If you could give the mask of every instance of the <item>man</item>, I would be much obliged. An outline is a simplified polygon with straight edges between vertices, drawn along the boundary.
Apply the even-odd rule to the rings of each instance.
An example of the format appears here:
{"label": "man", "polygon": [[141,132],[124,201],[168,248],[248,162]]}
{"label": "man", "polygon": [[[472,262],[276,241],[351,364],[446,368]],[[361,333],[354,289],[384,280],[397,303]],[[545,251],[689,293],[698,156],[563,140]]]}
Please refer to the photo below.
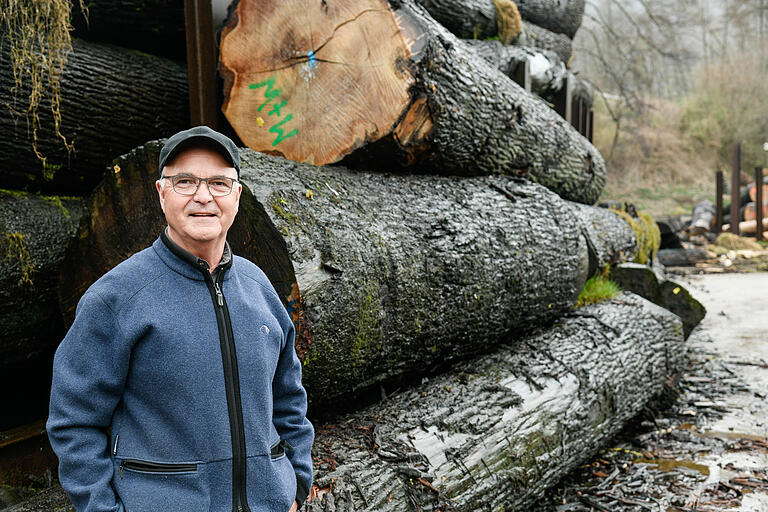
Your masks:
{"label": "man", "polygon": [[301,366],[294,351],[294,325],[272,286],[259,267],[231,253],[225,238],[237,212],[241,192],[239,151],[229,138],[206,127],[197,127],[172,135],[160,152],[157,191],[168,226],[152,246],[130,257],[93,284],[80,300],[73,325],[56,352],[47,431],[52,446],[60,459],[59,479],[78,511],[179,512],[282,512],[295,511],[305,499],[312,482],[311,449],[314,433],[306,415],[306,394],[301,382]]}

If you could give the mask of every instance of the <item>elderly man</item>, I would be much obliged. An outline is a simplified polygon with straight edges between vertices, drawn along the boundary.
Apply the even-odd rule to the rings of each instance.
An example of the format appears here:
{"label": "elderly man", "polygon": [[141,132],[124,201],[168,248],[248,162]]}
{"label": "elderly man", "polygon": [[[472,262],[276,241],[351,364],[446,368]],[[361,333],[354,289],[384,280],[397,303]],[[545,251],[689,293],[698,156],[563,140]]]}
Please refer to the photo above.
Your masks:
{"label": "elderly man", "polygon": [[47,432],[60,461],[59,479],[78,511],[179,512],[282,512],[295,511],[306,498],[312,481],[311,450],[314,433],[306,415],[306,394],[301,382],[301,366],[294,351],[294,325],[271,284],[257,265],[232,254],[225,238],[237,212],[242,186],[238,181],[240,166],[238,150],[229,138],[206,127],[197,127],[173,135],[161,150],[156,186],[168,226],[152,246],[130,257],[93,284],[80,300],[73,325],[56,352]]}

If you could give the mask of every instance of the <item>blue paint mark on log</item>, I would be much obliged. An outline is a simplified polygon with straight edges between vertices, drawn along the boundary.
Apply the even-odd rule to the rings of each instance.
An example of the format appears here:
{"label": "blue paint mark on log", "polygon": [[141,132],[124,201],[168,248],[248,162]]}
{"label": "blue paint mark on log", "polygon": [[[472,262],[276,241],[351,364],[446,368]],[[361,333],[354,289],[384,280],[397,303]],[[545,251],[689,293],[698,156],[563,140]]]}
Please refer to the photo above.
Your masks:
{"label": "blue paint mark on log", "polygon": [[310,71],[314,70],[317,66],[318,64],[313,50],[309,50],[307,55],[309,60],[308,59],[308,64]]}

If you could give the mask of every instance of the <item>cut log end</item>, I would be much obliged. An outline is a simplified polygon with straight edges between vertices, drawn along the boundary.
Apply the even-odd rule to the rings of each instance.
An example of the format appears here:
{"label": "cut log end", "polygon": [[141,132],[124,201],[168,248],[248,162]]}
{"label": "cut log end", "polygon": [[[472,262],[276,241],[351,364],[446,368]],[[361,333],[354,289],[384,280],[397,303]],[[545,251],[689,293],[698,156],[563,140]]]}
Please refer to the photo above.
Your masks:
{"label": "cut log end", "polygon": [[251,0],[241,0],[231,21],[222,34],[220,67],[228,79],[225,103],[222,108],[227,118],[244,143],[252,149],[318,165],[335,162],[358,147],[389,134],[410,103],[409,89],[414,80],[407,66],[411,53],[390,7],[384,0],[345,1],[301,0],[273,4]]}

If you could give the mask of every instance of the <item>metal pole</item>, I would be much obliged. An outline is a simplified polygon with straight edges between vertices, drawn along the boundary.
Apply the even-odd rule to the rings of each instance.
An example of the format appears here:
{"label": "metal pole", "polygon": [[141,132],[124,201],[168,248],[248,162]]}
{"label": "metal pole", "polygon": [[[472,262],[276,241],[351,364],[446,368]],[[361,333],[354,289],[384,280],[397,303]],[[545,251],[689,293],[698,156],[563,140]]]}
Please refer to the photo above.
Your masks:
{"label": "metal pole", "polygon": [[740,184],[741,162],[741,147],[739,142],[733,146],[733,166],[731,180],[731,196],[730,219],[730,232],[738,236],[740,234],[739,230],[740,212]]}
{"label": "metal pole", "polygon": [[211,0],[185,0],[185,12],[186,32],[190,109],[190,121],[192,126],[205,125],[215,129],[217,125],[216,76],[216,57],[215,50]]}
{"label": "metal pole", "polygon": [[722,232],[723,218],[723,202],[724,180],[722,171],[716,171],[716,211],[715,234],[718,235]]}
{"label": "metal pole", "polygon": [[756,204],[756,240],[760,241],[763,240],[763,200],[764,202],[763,193],[763,167],[755,167],[755,174],[756,198],[755,202]]}

